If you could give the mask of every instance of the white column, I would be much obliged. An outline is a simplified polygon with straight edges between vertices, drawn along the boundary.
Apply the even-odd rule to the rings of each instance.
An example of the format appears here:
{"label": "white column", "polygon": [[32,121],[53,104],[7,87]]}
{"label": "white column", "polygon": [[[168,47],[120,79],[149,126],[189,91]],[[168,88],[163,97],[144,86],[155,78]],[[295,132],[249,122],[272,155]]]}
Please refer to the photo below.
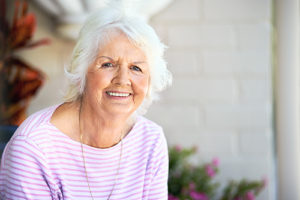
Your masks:
{"label": "white column", "polygon": [[300,116],[300,98],[299,100],[300,89],[299,50],[299,36],[300,38],[299,25],[300,11],[299,0],[275,0],[275,14],[276,34],[275,38],[276,42],[276,51],[275,56],[276,60],[275,77],[275,115],[276,131],[278,167],[278,200],[300,200],[300,134],[299,130]]}

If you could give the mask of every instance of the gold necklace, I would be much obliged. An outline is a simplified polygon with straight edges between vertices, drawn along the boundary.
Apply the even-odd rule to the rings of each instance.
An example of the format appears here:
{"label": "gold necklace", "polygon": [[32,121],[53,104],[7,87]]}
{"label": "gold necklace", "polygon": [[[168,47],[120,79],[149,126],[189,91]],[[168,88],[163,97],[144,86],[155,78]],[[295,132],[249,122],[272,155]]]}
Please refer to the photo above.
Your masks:
{"label": "gold necklace", "polygon": [[[92,200],[94,200],[94,198],[91,189],[89,181],[88,176],[86,165],[84,153],[83,146],[83,135],[81,131],[80,120],[81,107],[80,105],[79,116],[79,128],[80,138],[81,150],[83,162],[84,166],[85,174],[89,190]],[[118,165],[117,171],[115,177],[114,183],[110,193],[107,199],[108,200],[109,200],[115,187],[117,179],[119,175],[120,166],[122,158],[123,144],[123,138],[121,135],[120,142],[121,142],[120,155]]]}

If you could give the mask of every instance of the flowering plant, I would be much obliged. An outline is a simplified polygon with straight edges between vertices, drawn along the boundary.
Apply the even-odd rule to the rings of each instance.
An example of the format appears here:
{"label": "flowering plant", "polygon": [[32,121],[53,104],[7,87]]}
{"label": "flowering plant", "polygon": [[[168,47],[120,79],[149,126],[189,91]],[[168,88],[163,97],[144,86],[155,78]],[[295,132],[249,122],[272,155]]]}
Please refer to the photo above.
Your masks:
{"label": "flowering plant", "polygon": [[259,194],[266,184],[266,180],[258,181],[250,181],[246,180],[236,181],[231,181],[227,184],[223,190],[223,192],[219,198],[216,198],[217,189],[219,188],[220,184],[212,179],[216,176],[215,175],[219,172],[219,161],[216,157],[209,163],[207,163],[197,166],[192,165],[188,160],[189,157],[196,153],[196,148],[184,149],[178,146],[176,146],[169,149],[169,174],[168,187],[169,192],[168,199],[171,200],[208,200],[212,199],[229,200],[254,200],[257,195]]}
{"label": "flowering plant", "polygon": [[223,194],[221,200],[255,200],[255,198],[261,191],[265,186],[266,184],[266,179],[255,181],[249,181],[244,179],[238,182],[233,180],[229,182],[225,188],[224,187]]}

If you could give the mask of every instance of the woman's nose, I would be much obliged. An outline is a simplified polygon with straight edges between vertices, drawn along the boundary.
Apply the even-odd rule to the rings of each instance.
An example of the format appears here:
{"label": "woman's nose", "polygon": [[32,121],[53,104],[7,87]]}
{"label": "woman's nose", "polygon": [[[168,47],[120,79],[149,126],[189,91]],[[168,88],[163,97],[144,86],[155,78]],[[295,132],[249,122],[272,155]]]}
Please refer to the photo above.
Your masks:
{"label": "woman's nose", "polygon": [[129,73],[127,67],[123,66],[119,66],[117,71],[116,72],[115,76],[113,80],[113,83],[120,85],[131,85],[131,83]]}

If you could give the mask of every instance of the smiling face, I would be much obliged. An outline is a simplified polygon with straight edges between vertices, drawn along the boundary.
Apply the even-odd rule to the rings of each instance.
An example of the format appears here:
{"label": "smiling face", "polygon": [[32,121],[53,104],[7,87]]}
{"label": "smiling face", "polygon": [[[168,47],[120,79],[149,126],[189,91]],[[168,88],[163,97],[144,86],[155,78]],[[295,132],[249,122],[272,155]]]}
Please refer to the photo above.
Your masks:
{"label": "smiling face", "polygon": [[130,115],[140,106],[148,92],[150,76],[149,67],[145,53],[139,48],[132,44],[124,34],[118,34],[102,46],[95,61],[88,69],[86,77],[86,86],[83,97],[85,102],[86,102],[91,106],[93,110],[96,110],[102,113]]}

